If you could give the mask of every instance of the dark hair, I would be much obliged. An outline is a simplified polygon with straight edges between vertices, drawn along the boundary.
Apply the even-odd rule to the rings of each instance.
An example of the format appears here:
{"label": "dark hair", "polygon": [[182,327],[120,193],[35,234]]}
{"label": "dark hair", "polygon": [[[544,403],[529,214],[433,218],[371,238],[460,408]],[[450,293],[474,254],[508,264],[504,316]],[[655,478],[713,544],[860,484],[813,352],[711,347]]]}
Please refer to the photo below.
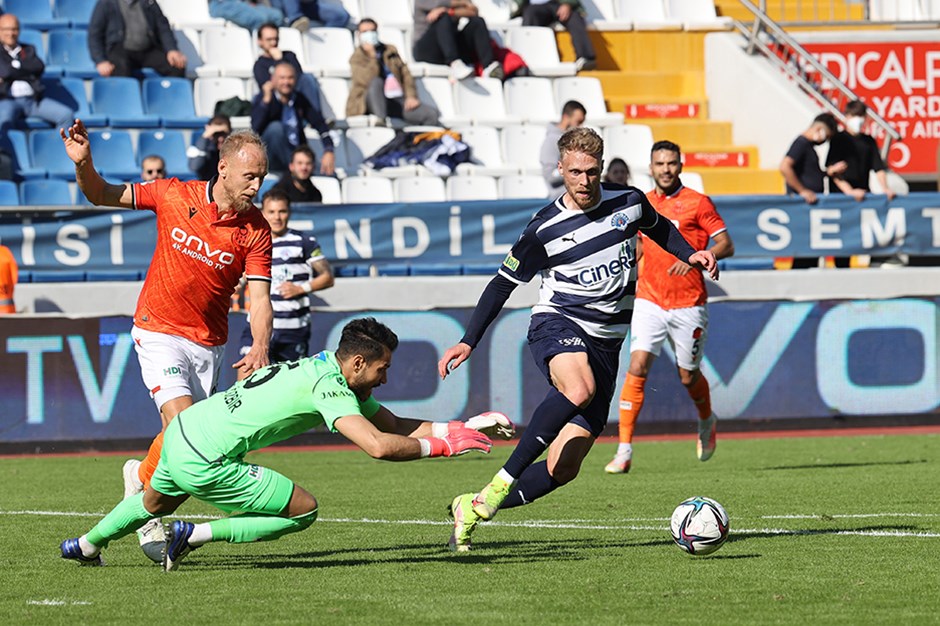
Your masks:
{"label": "dark hair", "polygon": [[257,33],[259,39],[263,30],[268,29],[273,29],[279,33],[279,27],[275,23],[271,22],[264,23],[258,28]]}
{"label": "dark hair", "polygon": [[665,150],[674,152],[681,156],[681,149],[679,145],[673,142],[666,140],[662,140],[654,143],[651,149],[651,155],[657,151],[661,150]]}
{"label": "dark hair", "polygon": [[371,362],[381,358],[397,348],[399,340],[395,333],[389,328],[372,317],[354,319],[344,326],[336,353],[337,358],[344,360],[360,354],[367,361]]}
{"label": "dark hair", "polygon": [[371,24],[375,26],[376,30],[378,29],[378,25],[376,21],[374,19],[366,17],[367,18],[362,18],[359,22],[357,28],[363,24]]}
{"label": "dark hair", "polygon": [[613,157],[607,165],[607,169],[604,176],[605,182],[611,182],[607,178],[612,167],[619,165],[623,166],[626,170],[627,176],[627,180],[629,181],[631,174],[629,166],[623,158],[617,157]]}
{"label": "dark hair", "polygon": [[279,201],[284,202],[290,211],[290,201],[289,197],[285,191],[277,187],[273,187],[264,193],[262,200],[262,207],[264,203],[270,201]]}
{"label": "dark hair", "polygon": [[837,120],[832,114],[828,113],[822,113],[814,118],[813,123],[820,123],[825,125],[829,129],[831,134],[835,134],[837,131]]}
{"label": "dark hair", "polygon": [[866,115],[868,107],[860,100],[856,100],[848,103],[846,106],[844,112],[846,116],[859,116],[863,117]]}
{"label": "dark hair", "polygon": [[222,114],[217,114],[209,119],[209,124],[226,124],[231,130],[231,120],[229,116]]}
{"label": "dark hair", "polygon": [[282,59],[282,60],[276,62],[273,66],[272,70],[272,74],[280,67],[285,66],[289,67],[294,76],[297,77],[298,73],[294,65],[290,62],[286,60]]}
{"label": "dark hair", "polygon": [[298,154],[303,154],[309,157],[316,164],[316,156],[312,149],[307,144],[302,144],[293,149],[291,155],[291,162],[294,156]]}
{"label": "dark hair", "polygon": [[586,110],[584,106],[578,101],[574,100],[569,100],[563,105],[562,112],[562,116],[568,116],[572,114],[576,111],[579,111],[586,115]]}

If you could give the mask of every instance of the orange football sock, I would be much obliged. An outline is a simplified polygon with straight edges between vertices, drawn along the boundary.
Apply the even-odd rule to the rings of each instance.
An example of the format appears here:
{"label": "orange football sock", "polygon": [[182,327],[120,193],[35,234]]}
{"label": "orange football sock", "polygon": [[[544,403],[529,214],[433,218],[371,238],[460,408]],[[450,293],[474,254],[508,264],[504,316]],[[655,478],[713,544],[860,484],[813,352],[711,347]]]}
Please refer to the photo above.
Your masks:
{"label": "orange football sock", "polygon": [[644,400],[645,377],[638,377],[628,373],[626,377],[622,388],[619,407],[619,443],[632,443],[635,425]]}
{"label": "orange football sock", "polygon": [[143,483],[145,488],[149,486],[150,480],[155,471],[161,455],[164,435],[162,432],[156,436],[152,442],[145,458],[141,463],[138,469],[138,477]]}
{"label": "orange football sock", "polygon": [[704,375],[700,375],[695,383],[687,388],[688,393],[695,404],[699,414],[699,418],[703,420],[708,419],[712,412],[710,397],[710,389],[707,380]]}

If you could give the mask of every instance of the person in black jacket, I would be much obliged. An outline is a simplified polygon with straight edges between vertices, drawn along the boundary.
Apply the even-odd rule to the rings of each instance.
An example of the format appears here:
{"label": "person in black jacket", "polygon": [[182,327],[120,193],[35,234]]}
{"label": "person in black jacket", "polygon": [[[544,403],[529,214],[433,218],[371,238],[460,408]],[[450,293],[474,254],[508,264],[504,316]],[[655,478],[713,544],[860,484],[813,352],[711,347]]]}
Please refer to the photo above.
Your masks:
{"label": "person in black jacket", "polygon": [[44,97],[44,87],[40,79],[45,69],[43,61],[38,57],[34,46],[20,43],[18,39],[20,30],[19,21],[14,14],[5,14],[0,17],[0,97],[0,142],[9,149],[7,133],[10,128],[20,123],[28,116],[38,117],[58,127],[69,127],[76,113],[68,106],[53,99]]}
{"label": "person in black jacket", "polygon": [[328,126],[319,111],[312,106],[305,96],[296,90],[296,71],[289,62],[281,61],[275,65],[270,81],[264,84],[262,92],[256,95],[252,101],[251,128],[261,136],[267,147],[269,160],[269,170],[273,172],[284,172],[291,160],[293,148],[307,143],[303,128],[307,123],[318,132],[325,151],[321,159],[320,172],[325,175],[333,175],[335,166],[334,148]]}
{"label": "person in black jacket", "polygon": [[264,84],[270,81],[272,77],[274,66],[281,61],[288,62],[294,67],[297,78],[296,90],[304,95],[313,107],[322,114],[321,101],[321,90],[318,81],[312,74],[304,73],[295,53],[288,50],[280,50],[279,45],[279,27],[270,22],[263,25],[258,29],[257,44],[261,52],[253,67],[253,74],[260,92],[264,88]]}
{"label": "person in black jacket", "polygon": [[187,150],[188,165],[190,170],[195,173],[199,180],[209,180],[217,174],[221,146],[224,141],[232,132],[230,117],[216,113],[209,121],[204,128],[203,132]]}
{"label": "person in black jacket", "polygon": [[155,0],[98,0],[89,23],[88,40],[89,52],[101,76],[129,76],[136,70],[146,67],[153,69],[162,76],[184,77],[187,59],[177,48],[177,43],[167,19]]}

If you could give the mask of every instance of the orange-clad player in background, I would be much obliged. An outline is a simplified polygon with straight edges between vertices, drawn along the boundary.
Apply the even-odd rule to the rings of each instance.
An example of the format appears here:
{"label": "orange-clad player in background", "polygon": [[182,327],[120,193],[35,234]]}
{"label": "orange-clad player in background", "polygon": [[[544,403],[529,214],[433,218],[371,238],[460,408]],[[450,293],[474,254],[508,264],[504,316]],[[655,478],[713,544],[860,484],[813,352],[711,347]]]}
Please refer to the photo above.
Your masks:
{"label": "orange-clad player in background", "polygon": [[[707,461],[715,450],[717,418],[712,411],[708,383],[699,368],[707,335],[706,287],[701,272],[676,259],[641,233],[638,249],[639,277],[631,328],[631,360],[621,393],[620,406],[619,445],[614,458],[604,469],[608,474],[628,473],[631,464],[633,430],[644,400],[646,377],[664,341],[668,339],[674,350],[680,379],[694,403],[699,414],[697,452],[699,460]],[[724,222],[708,197],[682,185],[679,176],[682,170],[680,147],[670,141],[659,141],[652,146],[650,169],[656,187],[646,194],[651,203],[660,214],[671,220],[694,250],[705,249],[710,239],[714,242],[710,249],[717,259],[729,257],[735,252]]]}
{"label": "orange-clad player in background", "polygon": [[[251,329],[254,342],[247,354],[232,366],[247,374],[267,364],[273,317],[270,296],[272,239],[268,223],[252,203],[267,170],[266,149],[258,136],[249,131],[231,134],[221,146],[217,177],[211,180],[182,182],[174,178],[131,184],[109,184],[94,170],[87,131],[79,119],[72,127],[60,131],[67,153],[76,165],[77,184],[92,204],[153,211],[157,218],[157,246],[137,304],[132,331],[143,379],[159,411],[164,429],[178,413],[215,392],[228,333],[228,311],[231,296],[243,273],[247,276],[251,307]],[[162,432],[153,441],[144,462],[131,459],[124,466],[125,497],[140,492],[150,479],[159,460],[162,447]],[[152,520],[138,532],[144,552],[154,561],[162,562],[163,528],[159,520]]]}
{"label": "orange-clad player in background", "polygon": [[0,314],[10,314],[15,313],[14,296],[14,289],[18,279],[18,269],[16,261],[8,247],[0,245]]}

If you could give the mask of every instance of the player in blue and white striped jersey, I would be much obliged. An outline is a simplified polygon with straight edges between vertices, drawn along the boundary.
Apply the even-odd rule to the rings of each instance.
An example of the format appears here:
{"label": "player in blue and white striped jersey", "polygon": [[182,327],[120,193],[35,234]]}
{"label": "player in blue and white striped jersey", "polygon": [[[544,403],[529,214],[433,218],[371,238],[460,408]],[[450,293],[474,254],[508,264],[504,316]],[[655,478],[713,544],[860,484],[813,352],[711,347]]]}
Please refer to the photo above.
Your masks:
{"label": "player in blue and white striped jersey", "polygon": [[[310,293],[331,287],[334,283],[333,270],[314,236],[287,228],[290,217],[290,201],[285,193],[278,189],[270,189],[262,199],[262,215],[267,219],[272,231],[272,264],[271,301],[274,314],[273,331],[269,349],[269,358],[272,363],[297,360],[308,356],[310,333]],[[251,328],[247,325],[242,335],[242,351],[249,349],[252,344]],[[245,378],[239,369],[238,380]]]}
{"label": "player in blue and white striped jersey", "polygon": [[[438,366],[442,379],[469,356],[516,286],[541,276],[538,304],[533,307],[528,339],[533,356],[552,388],[536,410],[519,443],[502,469],[481,492],[458,495],[449,506],[455,523],[449,546],[456,551],[470,550],[470,536],[478,521],[491,519],[499,509],[527,504],[575,478],[586,455],[605,425],[618,380],[619,353],[631,320],[636,282],[635,254],[636,236],[639,230],[679,259],[718,278],[717,264],[713,252],[693,250],[670,221],[659,215],[639,189],[601,182],[603,141],[594,130],[582,127],[569,130],[558,140],[560,170],[565,180],[565,194],[535,214],[482,294],[462,340],[446,351]],[[547,461],[534,462],[548,448]]]}

